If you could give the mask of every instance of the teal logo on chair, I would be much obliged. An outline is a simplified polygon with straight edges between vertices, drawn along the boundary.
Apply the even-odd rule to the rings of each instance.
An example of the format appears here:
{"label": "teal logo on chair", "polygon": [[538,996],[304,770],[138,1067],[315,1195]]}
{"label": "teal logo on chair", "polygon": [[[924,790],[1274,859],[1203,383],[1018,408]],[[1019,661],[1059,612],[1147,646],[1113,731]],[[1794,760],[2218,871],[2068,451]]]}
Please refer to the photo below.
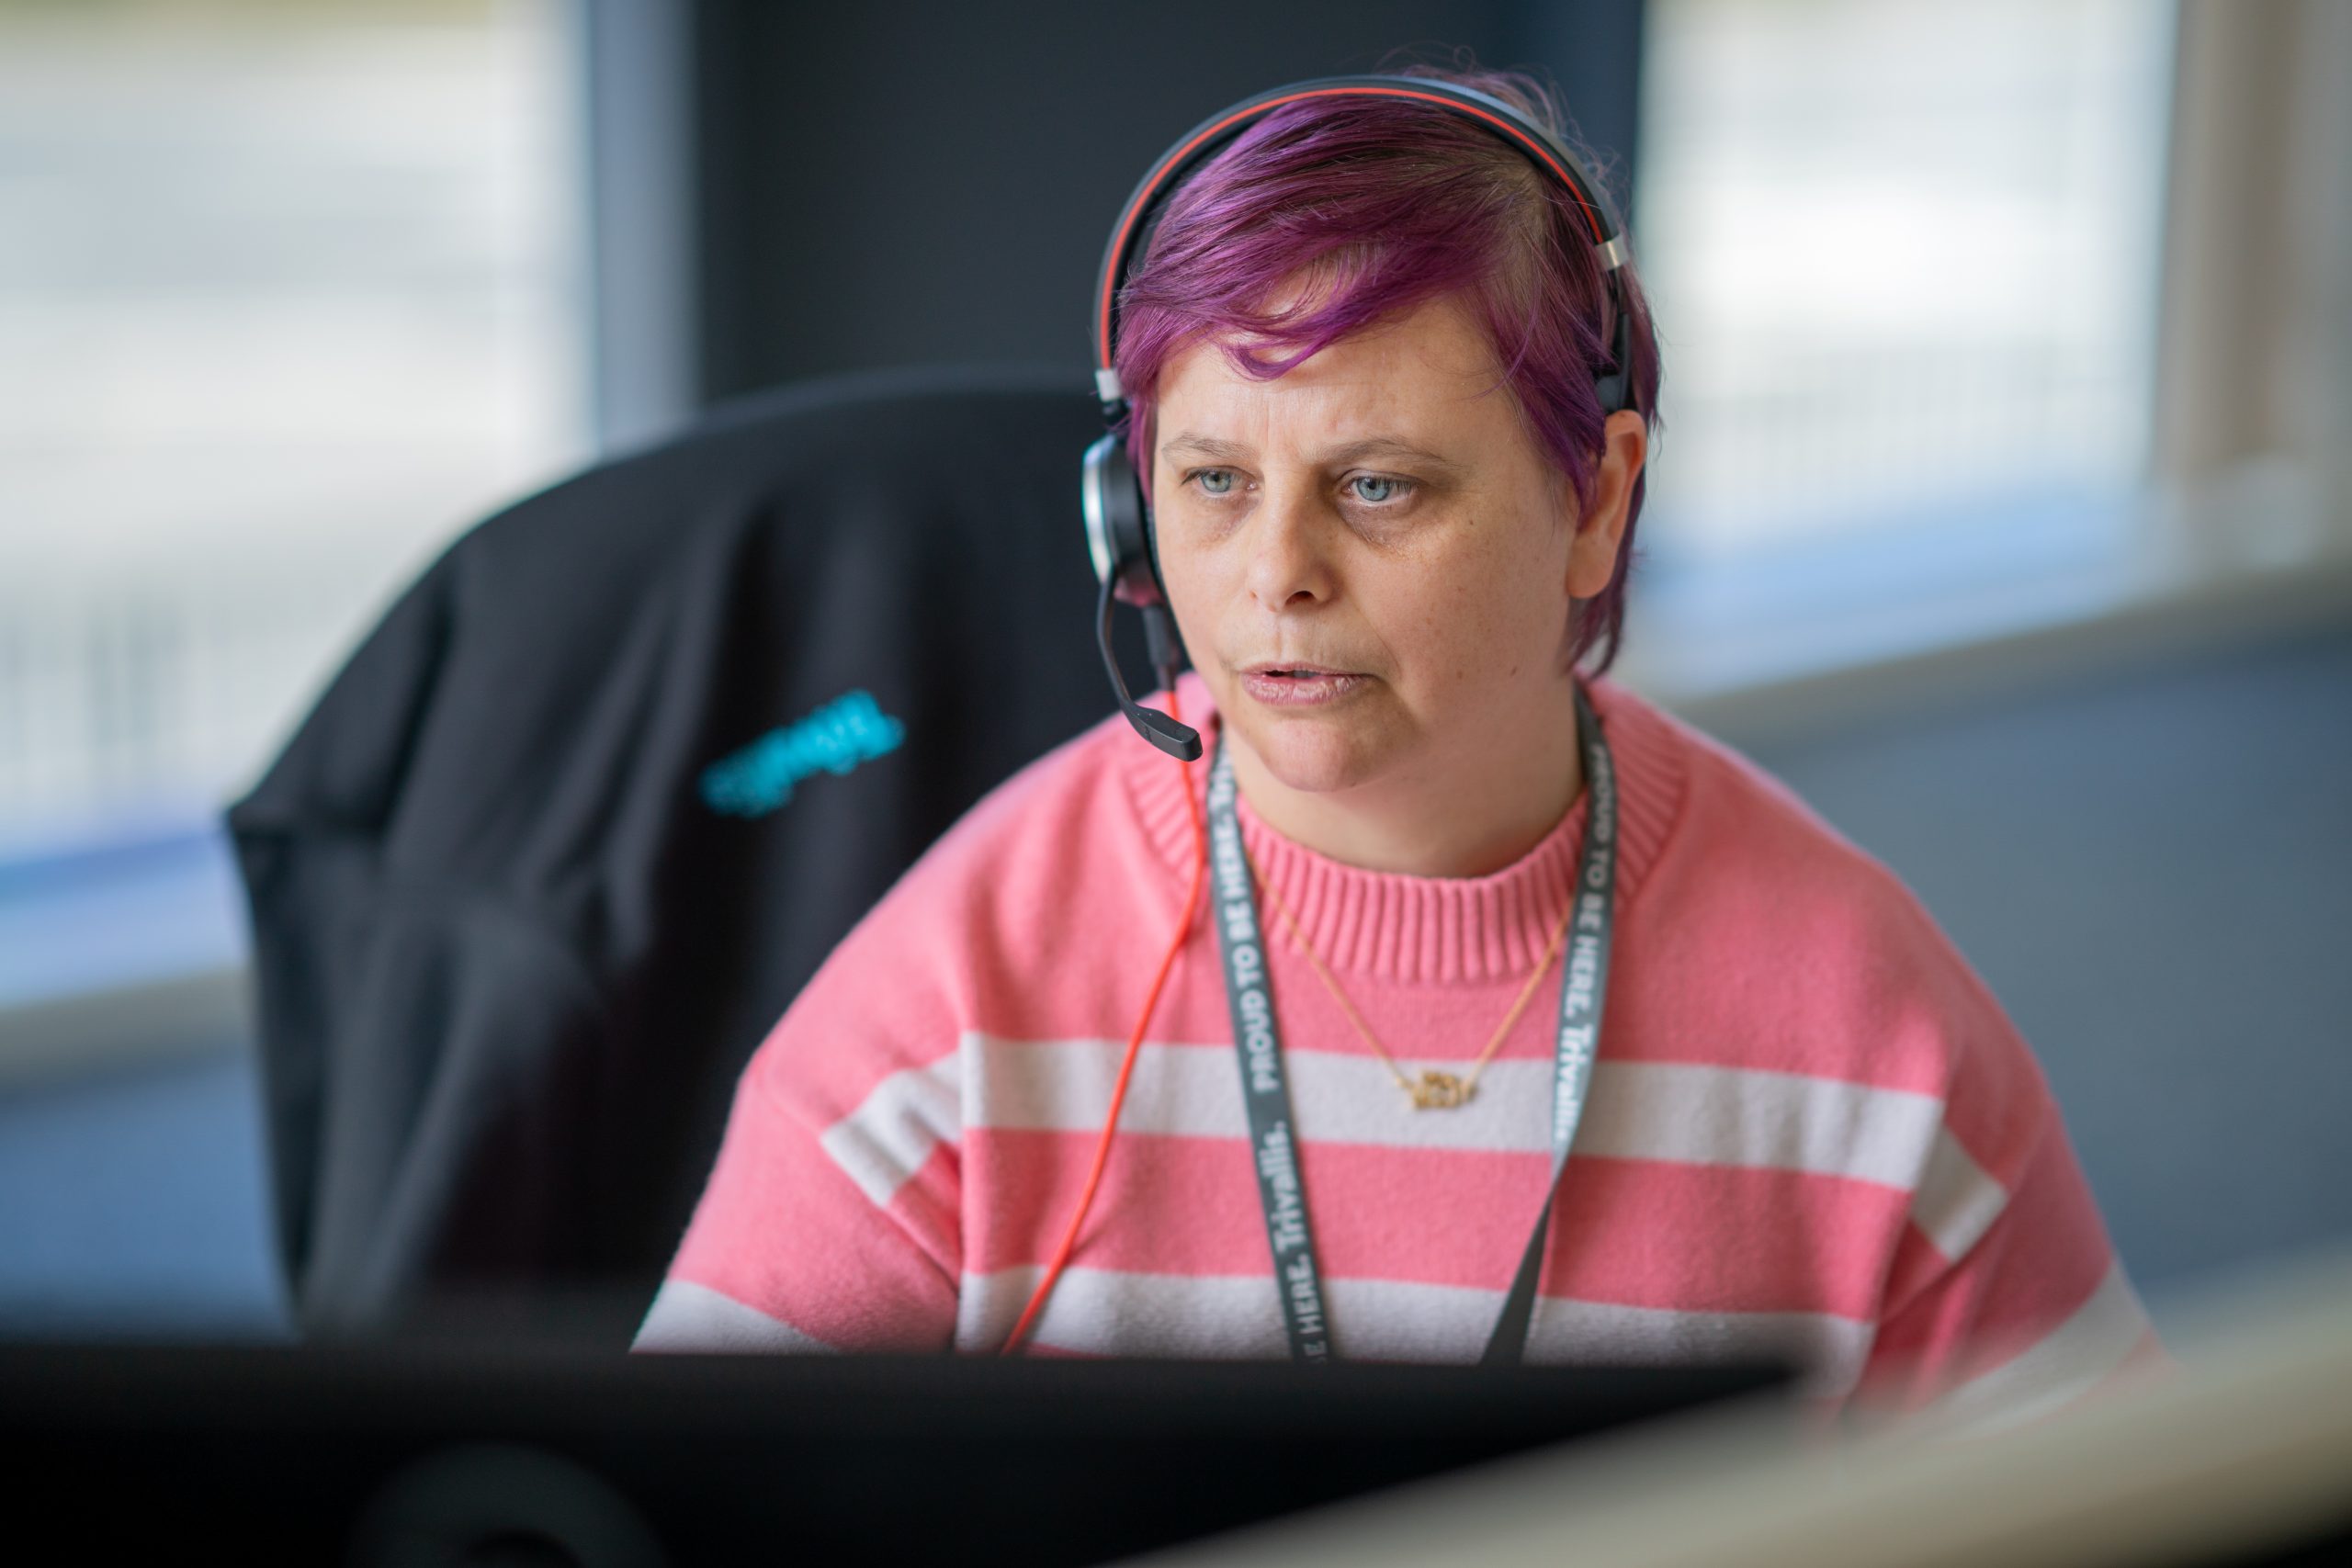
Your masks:
{"label": "teal logo on chair", "polygon": [[819,771],[844,776],[860,764],[896,750],[904,738],[903,723],[883,713],[870,693],[857,689],[828,704],[796,723],[776,729],[705,770],[700,778],[701,796],[713,812],[752,818],[778,809],[792,798],[796,785]]}

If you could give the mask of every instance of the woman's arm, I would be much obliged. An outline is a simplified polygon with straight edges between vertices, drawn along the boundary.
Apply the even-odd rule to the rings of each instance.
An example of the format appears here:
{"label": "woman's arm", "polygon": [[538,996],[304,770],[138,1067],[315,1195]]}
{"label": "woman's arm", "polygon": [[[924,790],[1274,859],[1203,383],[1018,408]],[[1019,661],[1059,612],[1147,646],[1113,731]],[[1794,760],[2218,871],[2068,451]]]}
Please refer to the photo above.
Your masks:
{"label": "woman's arm", "polygon": [[754,1054],[739,1083],[719,1155],[664,1283],[637,1338],[638,1349],[944,1350],[954,1339],[961,1261],[959,1024],[953,977],[926,970],[923,956],[967,948],[933,940],[945,910],[924,908],[913,874],[844,940]]}
{"label": "woman's arm", "polygon": [[1888,1274],[1879,1330],[1855,1396],[1857,1410],[1919,1415],[1976,1431],[2033,1419],[2165,1359],[2148,1319],[2116,1256],[2046,1084],[2022,1042],[1998,1014],[1973,1021],[1977,1043],[1956,1073],[1935,1147],[1916,1190],[1910,1217]]}

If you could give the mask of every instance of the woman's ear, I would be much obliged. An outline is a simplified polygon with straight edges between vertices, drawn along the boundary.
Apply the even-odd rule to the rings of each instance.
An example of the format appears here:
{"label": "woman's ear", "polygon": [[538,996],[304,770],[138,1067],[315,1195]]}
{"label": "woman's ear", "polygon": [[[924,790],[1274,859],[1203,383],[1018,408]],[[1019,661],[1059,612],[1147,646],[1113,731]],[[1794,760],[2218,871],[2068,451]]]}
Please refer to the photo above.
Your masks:
{"label": "woman's ear", "polygon": [[1640,413],[1628,410],[1612,413],[1607,419],[1590,503],[1583,510],[1571,547],[1567,588],[1570,598],[1588,599],[1604,591],[1614,575],[1618,554],[1629,517],[1634,480],[1640,476],[1646,456],[1647,424]]}

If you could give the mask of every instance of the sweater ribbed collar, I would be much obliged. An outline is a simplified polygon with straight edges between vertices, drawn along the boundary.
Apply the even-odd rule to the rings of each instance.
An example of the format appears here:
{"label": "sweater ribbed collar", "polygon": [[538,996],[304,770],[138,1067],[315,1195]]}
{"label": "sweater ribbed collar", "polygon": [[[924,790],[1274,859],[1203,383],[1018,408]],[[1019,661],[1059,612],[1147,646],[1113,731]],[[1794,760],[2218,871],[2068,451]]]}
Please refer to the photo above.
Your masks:
{"label": "sweater ribbed collar", "polygon": [[[1248,853],[1257,871],[1281,892],[1307,940],[1333,970],[1408,984],[1487,984],[1523,977],[1540,956],[1568,901],[1583,844],[1589,791],[1582,791],[1566,817],[1525,855],[1495,874],[1475,878],[1424,877],[1351,867],[1292,841],[1263,822],[1242,798],[1238,813]],[[1611,681],[1589,681],[1590,696],[1611,747],[1620,780],[1619,913],[1622,920],[1656,863],[1681,808],[1688,768],[1682,740],[1662,715]],[[1180,766],[1136,738],[1123,733],[1113,739],[1142,828],[1155,849],[1179,876],[1189,873],[1194,847],[1183,788],[1199,799],[1208,762]],[[1183,716],[1214,743],[1216,709],[1198,675],[1186,674],[1178,686]],[[1261,915],[1271,932],[1278,921],[1269,909]]]}

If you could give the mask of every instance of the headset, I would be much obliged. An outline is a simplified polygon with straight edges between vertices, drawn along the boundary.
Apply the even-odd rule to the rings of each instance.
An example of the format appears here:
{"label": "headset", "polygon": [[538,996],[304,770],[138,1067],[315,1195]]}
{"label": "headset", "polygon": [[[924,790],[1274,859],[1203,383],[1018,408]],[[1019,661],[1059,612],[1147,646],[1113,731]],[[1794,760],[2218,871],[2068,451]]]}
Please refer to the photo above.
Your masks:
{"label": "headset", "polygon": [[1511,105],[1488,94],[1438,80],[1401,75],[1352,75],[1312,79],[1277,87],[1235,104],[1198,124],[1155,162],[1124,205],[1106,247],[1097,279],[1091,324],[1096,390],[1109,433],[1091,445],[1082,458],[1081,502],[1089,547],[1099,585],[1096,630],[1104,667],[1122,711],[1141,737],[1179,761],[1195,761],[1203,753],[1199,734],[1171,715],[1142,706],[1131,696],[1112,649],[1114,602],[1124,602],[1140,609],[1151,663],[1168,690],[1184,663],[1182,642],[1166,603],[1148,503],[1125,444],[1127,404],[1115,367],[1118,295],[1137,258],[1145,253],[1166,199],[1186,176],[1270,112],[1286,105],[1320,98],[1391,98],[1430,104],[1478,123],[1515,148],[1573,193],[1590,230],[1611,305],[1611,362],[1594,379],[1603,414],[1632,407],[1631,310],[1622,269],[1631,256],[1622,224],[1600,185],[1560,138]]}
{"label": "headset", "polygon": [[[1083,457],[1081,499],[1089,547],[1099,584],[1096,630],[1103,663],[1122,711],[1140,736],[1182,763],[1198,760],[1204,750],[1198,731],[1182,723],[1175,688],[1184,652],[1164,594],[1148,504],[1125,445],[1127,405],[1114,366],[1117,295],[1137,256],[1144,253],[1164,201],[1186,175],[1269,112],[1288,104],[1317,98],[1397,98],[1432,104],[1483,124],[1566,186],[1575,196],[1591,232],[1611,304],[1611,364],[1595,378],[1596,395],[1605,414],[1631,407],[1631,311],[1622,268],[1630,256],[1623,228],[1597,182],[1559,138],[1506,102],[1487,94],[1443,82],[1410,76],[1365,75],[1320,78],[1278,87],[1235,104],[1195,127],[1154,163],[1121,210],[1098,274],[1092,322],[1096,388],[1108,431]],[[1197,919],[1205,886],[1208,854],[1201,807],[1187,784],[1195,853],[1182,908],[1132,1029],[1090,1168],[1064,1234],[1000,1353],[1016,1355],[1069,1260],[1100,1185],[1141,1043],[1175,962]],[[1150,660],[1169,695],[1169,712],[1143,707],[1129,694],[1112,645],[1114,602],[1128,603],[1141,611]]]}

